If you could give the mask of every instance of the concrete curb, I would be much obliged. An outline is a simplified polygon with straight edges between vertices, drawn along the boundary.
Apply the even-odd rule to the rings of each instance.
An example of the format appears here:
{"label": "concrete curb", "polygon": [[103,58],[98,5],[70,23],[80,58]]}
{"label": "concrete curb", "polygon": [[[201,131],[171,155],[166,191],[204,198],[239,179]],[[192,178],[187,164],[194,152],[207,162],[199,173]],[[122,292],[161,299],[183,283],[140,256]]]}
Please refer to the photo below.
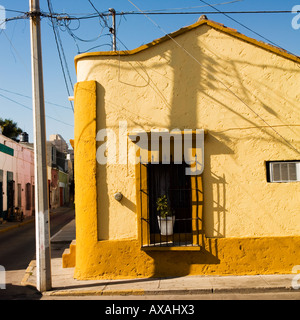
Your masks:
{"label": "concrete curb", "polygon": [[[113,288],[116,282],[108,280],[103,283],[98,283],[82,281],[74,282],[73,278],[68,279],[72,275],[67,273],[60,277],[57,269],[55,275],[57,278],[55,287],[51,290],[43,293],[44,296],[70,297],[87,296],[152,296],[161,295],[159,296],[174,295],[181,296],[205,294],[242,294],[261,293],[296,292],[297,290],[293,289],[292,284],[289,280],[281,282],[280,278],[273,279],[275,281],[280,281],[279,283],[272,283],[272,279],[269,284],[263,279],[266,284],[255,282],[251,283],[249,278],[249,283],[240,284],[240,280],[236,278],[234,282],[225,284],[222,277],[214,277],[211,284],[203,283],[203,287],[199,282],[198,287],[191,287],[191,282],[183,280],[182,286],[177,282],[175,286],[171,283],[165,288],[160,286],[166,286],[165,279],[152,279],[159,282],[152,288],[153,284],[151,280],[146,282],[144,288],[130,288],[131,284],[128,284],[128,288]],[[36,287],[34,278],[36,263],[33,259],[26,270],[22,281],[22,285]],[[90,285],[95,286],[94,289],[89,288]]]}
{"label": "concrete curb", "polygon": [[30,276],[33,274],[34,269],[36,265],[36,264],[35,260],[32,260],[25,271],[25,274],[21,282],[21,285],[26,286],[31,286],[36,287],[36,284],[29,281]]}
{"label": "concrete curb", "polygon": [[[155,289],[151,290],[147,289],[118,289],[114,290],[102,289],[89,290],[75,289],[64,289],[58,290],[54,289],[43,293],[44,296],[70,297],[81,296],[137,296],[176,295],[181,296],[186,295],[213,294],[239,294],[262,293],[266,293],[291,292],[296,291],[292,287],[284,286],[271,287],[265,286],[267,287],[258,287],[222,288],[217,288],[181,289]],[[28,282],[30,276],[32,273],[32,267],[35,267],[29,265],[26,271],[26,273],[22,281],[22,285],[26,286],[30,286],[37,287],[29,281]]]}
{"label": "concrete curb", "polygon": [[149,296],[160,295],[188,295],[211,294],[238,293],[242,294],[248,293],[246,294],[253,293],[290,292],[294,289],[287,287],[282,287],[272,288],[268,287],[262,288],[250,288],[246,287],[244,288],[220,288],[213,289],[209,288],[203,289],[181,289],[151,290],[145,290],[141,289],[133,290],[73,290],[56,290],[45,292],[44,291],[43,295],[48,296],[144,296],[151,295]]}
{"label": "concrete curb", "polygon": [[129,290],[66,290],[52,291],[44,292],[43,295],[48,296],[116,296],[114,295],[121,296],[131,296],[129,295],[138,296],[142,296],[150,294],[152,294],[145,291],[141,289],[137,290],[131,290],[127,289]]}

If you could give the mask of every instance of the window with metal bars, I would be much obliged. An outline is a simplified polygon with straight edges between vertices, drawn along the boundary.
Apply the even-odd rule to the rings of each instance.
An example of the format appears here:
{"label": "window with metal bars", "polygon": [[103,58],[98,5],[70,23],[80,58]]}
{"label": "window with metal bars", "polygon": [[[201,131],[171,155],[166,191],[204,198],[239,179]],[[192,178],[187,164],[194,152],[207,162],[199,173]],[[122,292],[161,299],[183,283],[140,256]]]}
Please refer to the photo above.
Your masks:
{"label": "window with metal bars", "polygon": [[[138,201],[140,216],[140,228],[141,244],[143,248],[164,247],[197,247],[201,245],[202,241],[202,207],[203,203],[202,180],[202,176],[189,176],[185,174],[186,164],[175,164],[171,162],[170,164],[138,164],[138,183],[139,192]],[[157,200],[165,195],[171,216],[166,220],[161,217],[157,209]]]}

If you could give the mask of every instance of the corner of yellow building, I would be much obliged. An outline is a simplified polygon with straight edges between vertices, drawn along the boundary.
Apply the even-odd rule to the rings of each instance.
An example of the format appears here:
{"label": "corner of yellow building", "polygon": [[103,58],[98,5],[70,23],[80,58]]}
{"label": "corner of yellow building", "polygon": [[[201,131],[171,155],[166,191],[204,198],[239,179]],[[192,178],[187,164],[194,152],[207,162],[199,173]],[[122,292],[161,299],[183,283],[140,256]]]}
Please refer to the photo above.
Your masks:
{"label": "corner of yellow building", "polygon": [[[124,54],[95,53],[77,57],[76,62],[78,81],[75,87],[75,134],[74,141],[75,163],[76,243],[75,279],[125,279],[143,277],[168,277],[188,275],[232,275],[290,273],[294,265],[300,264],[299,256],[300,240],[299,182],[289,183],[267,183],[266,162],[274,160],[300,160],[299,155],[248,109],[214,79],[209,78],[202,69],[195,68],[194,62],[169,39],[164,39]],[[197,244],[193,235],[190,246],[155,246],[157,237],[147,228],[147,213],[149,209],[149,197],[143,189],[148,187],[147,172],[144,180],[134,164],[112,164],[100,165],[97,161],[97,150],[101,144],[97,136],[99,130],[107,128],[115,130],[121,121],[127,120],[129,130],[140,129],[150,132],[152,128],[207,129],[207,137],[204,143],[204,172],[193,182],[197,190],[191,198],[198,203],[190,208],[197,213]],[[199,60],[209,62],[217,75],[240,95],[247,89],[248,94],[242,98],[266,119],[274,129],[299,148],[299,112],[295,110],[300,93],[297,84],[300,80],[298,69],[299,59],[245,37],[207,20],[175,34],[178,42],[193,43],[186,48]],[[114,197],[115,192],[121,192],[124,199],[117,201]],[[70,259],[66,256],[66,266],[74,264]],[[187,71],[175,65],[179,60]],[[275,109],[268,113],[268,105]],[[248,60],[254,57],[258,58],[256,62]],[[128,148],[134,144],[128,139]],[[280,114],[284,107],[288,113]],[[204,78],[199,80],[200,70]],[[201,80],[200,84],[192,82]]]}

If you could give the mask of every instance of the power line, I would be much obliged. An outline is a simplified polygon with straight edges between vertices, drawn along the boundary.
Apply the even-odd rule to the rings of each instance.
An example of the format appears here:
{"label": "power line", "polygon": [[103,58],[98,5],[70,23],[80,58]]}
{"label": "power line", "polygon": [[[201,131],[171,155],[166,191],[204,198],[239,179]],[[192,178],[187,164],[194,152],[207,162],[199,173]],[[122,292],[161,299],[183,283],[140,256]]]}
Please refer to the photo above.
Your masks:
{"label": "power line", "polygon": [[[69,97],[71,95],[67,81],[66,74],[65,72],[63,63],[62,58],[63,57],[65,64],[67,72],[71,86],[72,89],[73,87],[71,78],[63,48],[60,36],[56,26],[54,23],[54,21],[52,17],[51,19],[52,27],[58,52],[60,62],[67,91]],[[49,0],[47,0],[49,12],[51,13],[52,12],[52,8],[51,1]],[[73,111],[74,113],[74,109],[72,101],[70,101],[70,104]]]}
{"label": "power line", "polygon": [[103,14],[98,11],[98,10],[94,5],[91,0],[88,0],[88,1],[90,4],[92,6],[99,16],[103,18]]}
{"label": "power line", "polygon": [[[20,93],[14,92],[6,89],[0,88],[0,90],[8,93],[16,95],[30,99],[32,99],[32,97],[30,96],[25,95]],[[45,100],[45,103],[48,104],[58,107],[63,108],[69,110],[71,110],[71,108],[58,104],[50,102]]]}
{"label": "power line", "polygon": [[[175,10],[188,10],[192,9],[201,8],[207,7],[207,5],[203,5],[199,6],[195,6],[176,8],[159,9],[153,10],[146,10],[143,12],[159,12]],[[232,0],[234,1],[230,1],[219,3],[212,4],[215,6],[220,5],[224,5],[245,1],[243,0]],[[85,16],[92,15],[94,14],[88,13],[70,13],[67,15],[72,16]],[[103,12],[100,14],[105,15],[106,12]],[[64,13],[60,14],[62,15],[62,16],[66,14]],[[97,8],[96,10],[98,11]],[[95,11],[95,8],[94,9]]]}
{"label": "power line", "polygon": [[[104,22],[104,26],[109,30],[111,38],[112,43],[113,45],[112,33],[112,29],[113,28],[109,27],[104,14],[98,11],[98,10],[92,2],[93,1],[89,0],[88,1],[93,8],[102,20]],[[107,15],[111,16],[112,14],[110,11]],[[114,13],[115,15],[115,10]]]}
{"label": "power line", "polygon": [[[31,111],[32,111],[32,108],[29,107],[10,98],[0,93],[0,97],[1,97],[14,103],[22,107]],[[58,122],[62,123],[69,126],[74,127],[74,126],[70,124],[60,120],[48,115],[46,115],[46,117]]]}
{"label": "power line", "polygon": [[[143,11],[149,15],[196,15],[209,14],[213,15],[218,14],[286,14],[297,13],[290,10],[263,10],[241,11],[181,11],[177,12],[164,10],[174,10],[185,9],[183,8],[174,8],[172,9],[166,9]],[[58,21],[67,20],[65,21],[77,20],[92,19],[101,17],[104,21],[106,16],[111,16],[111,13],[107,12],[101,12],[97,9],[96,14],[91,13],[87,14],[77,17],[77,14],[55,13],[49,10],[51,12],[40,12],[41,18],[52,18]],[[10,18],[6,18],[2,23],[18,19],[28,19],[30,15],[30,12],[25,12],[16,10],[12,10],[6,9],[6,11],[10,11],[14,12],[23,13],[23,15]],[[119,11],[121,12],[116,12],[116,16],[135,15],[143,15],[143,13],[136,11]],[[237,1],[227,2],[232,3]],[[93,4],[94,9],[96,8]],[[195,7],[189,7],[192,8],[197,8]],[[202,5],[198,7],[203,7]]]}
{"label": "power line", "polygon": [[[21,19],[27,19],[28,17],[28,15],[26,14],[23,15],[14,17],[3,19],[1,23],[0,22],[0,26],[6,23],[7,22],[8,22]],[[1,33],[3,30],[5,29],[1,29]]]}
{"label": "power line", "polygon": [[282,47],[272,41],[268,39],[262,35],[248,27],[242,23],[233,18],[226,13],[222,12],[218,9],[213,6],[202,0],[199,0],[203,3],[214,9],[217,12],[222,14],[228,18],[246,29],[251,32],[265,40],[270,43],[280,48]]}
{"label": "power line", "polygon": [[107,46],[111,47],[111,44],[100,44],[102,45],[98,45],[90,48],[84,51],[80,51],[80,53],[85,53],[90,52],[90,51],[95,49],[98,48],[105,46]]}
{"label": "power line", "polygon": [[[245,14],[278,14],[287,13],[292,14],[291,10],[271,10],[267,11],[267,10],[262,11],[264,10],[258,11],[222,11],[218,12],[212,11],[200,11],[172,12],[147,12],[147,15],[177,15],[184,14],[182,15],[195,14]],[[119,12],[115,14],[117,15],[142,15],[142,13],[140,12],[133,11],[131,12]]]}
{"label": "power line", "polygon": [[87,52],[97,47],[106,45],[106,44],[95,46],[87,50],[83,51],[80,50],[78,43],[78,41],[86,43],[92,42],[96,41],[102,37],[108,36],[111,34],[107,33],[105,34],[103,33],[106,26],[101,23],[101,18],[99,15],[99,23],[101,27],[100,33],[95,37],[90,39],[84,39],[81,37],[77,36],[74,32],[80,28],[80,20],[75,19],[78,23],[78,26],[71,28],[70,23],[75,20],[66,20],[64,16],[64,18],[57,18],[57,24],[61,31],[67,31],[69,34],[73,39],[77,48],[77,52],[78,54],[82,53]]}
{"label": "power line", "polygon": [[24,66],[26,70],[28,73],[29,75],[30,73],[30,69],[26,63],[24,61],[22,57],[19,53],[15,47],[12,42],[7,35],[4,29],[1,30],[6,38],[10,44],[11,46],[14,50],[20,60]]}
{"label": "power line", "polygon": [[4,8],[2,9],[1,7],[0,10],[8,12],[21,13],[25,14],[28,12],[24,11],[21,11],[12,9]]}
{"label": "power line", "polygon": [[[150,12],[160,12],[174,10],[183,10],[192,9],[201,8],[209,6],[210,5],[202,5],[200,6],[194,6],[190,7],[176,8],[160,9],[154,10],[144,10],[143,12],[147,13]],[[244,0],[233,0],[233,1],[218,3],[212,5],[216,6],[221,5],[225,5],[234,3],[238,2],[242,2]]]}
{"label": "power line", "polygon": [[[293,12],[290,10],[258,10],[254,11],[222,11],[218,12],[214,11],[185,11],[175,12],[169,11],[171,12],[165,12],[149,11],[148,10],[147,15],[196,15],[209,14],[213,15],[220,14],[290,14]],[[66,17],[66,19],[71,20],[76,20],[76,19],[80,20],[98,18],[100,14],[90,14],[85,16],[77,17],[71,17],[73,16]],[[142,15],[143,13],[135,11],[122,11],[120,12],[116,12],[116,16],[135,15]],[[109,13],[101,13],[101,16],[105,17],[107,16],[111,16],[111,14]],[[60,15],[56,15],[55,17],[60,17]]]}

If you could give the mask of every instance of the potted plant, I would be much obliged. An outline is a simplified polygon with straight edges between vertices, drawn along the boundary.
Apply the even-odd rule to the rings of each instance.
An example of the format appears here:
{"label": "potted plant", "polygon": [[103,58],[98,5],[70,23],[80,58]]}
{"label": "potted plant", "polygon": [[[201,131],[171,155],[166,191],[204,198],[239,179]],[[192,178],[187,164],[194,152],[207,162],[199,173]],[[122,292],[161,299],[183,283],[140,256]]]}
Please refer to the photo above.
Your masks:
{"label": "potted plant", "polygon": [[172,211],[168,204],[168,200],[166,195],[162,195],[164,196],[159,197],[156,202],[157,206],[157,210],[159,214],[157,217],[158,219],[158,223],[160,230],[161,235],[172,235],[173,233],[173,228],[175,221],[175,217],[176,216],[172,215]]}

